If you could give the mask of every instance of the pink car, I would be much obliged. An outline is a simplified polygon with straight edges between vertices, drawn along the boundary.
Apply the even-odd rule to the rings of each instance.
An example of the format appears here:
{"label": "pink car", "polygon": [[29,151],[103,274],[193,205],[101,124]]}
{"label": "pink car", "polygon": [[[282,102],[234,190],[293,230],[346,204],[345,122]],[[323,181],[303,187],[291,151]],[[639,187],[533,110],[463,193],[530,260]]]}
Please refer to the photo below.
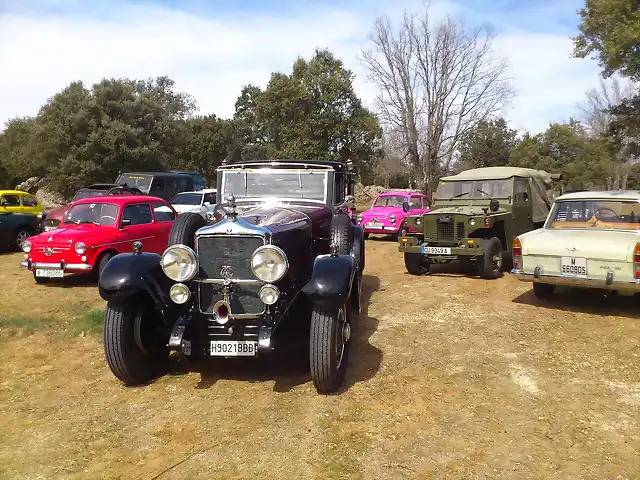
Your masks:
{"label": "pink car", "polygon": [[389,191],[377,195],[370,209],[357,215],[357,224],[363,226],[365,239],[371,234],[376,234],[395,235],[397,239],[403,235],[401,226],[405,216],[430,212],[426,197],[423,193],[398,191]]}

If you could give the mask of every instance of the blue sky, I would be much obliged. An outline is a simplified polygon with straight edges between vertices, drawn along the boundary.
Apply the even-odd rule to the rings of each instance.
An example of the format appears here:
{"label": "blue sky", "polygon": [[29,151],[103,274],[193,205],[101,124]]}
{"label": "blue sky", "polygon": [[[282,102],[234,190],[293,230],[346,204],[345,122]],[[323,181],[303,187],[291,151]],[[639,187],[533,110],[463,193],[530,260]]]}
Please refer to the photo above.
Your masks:
{"label": "blue sky", "polygon": [[[356,74],[355,87],[365,104],[373,108],[376,90],[365,78],[357,56],[368,44],[367,36],[376,17],[384,14],[397,19],[405,8],[414,9],[422,2],[414,0],[329,0],[318,2],[295,0],[244,0],[240,1],[172,0],[0,0],[0,63],[8,74],[0,76],[0,123],[17,116],[34,115],[47,99],[75,79],[90,85],[104,77],[147,78],[166,74],[177,81],[177,89],[195,95],[201,113],[229,117],[242,86],[250,83],[265,86],[272,71],[290,71],[293,62],[299,55],[309,59],[316,47],[329,48]],[[497,34],[494,46],[497,53],[509,62],[508,73],[518,94],[505,115],[515,128],[540,132],[552,121],[562,121],[579,115],[578,104],[583,101],[586,90],[597,86],[599,69],[594,61],[571,58],[571,35],[575,34],[581,2],[572,0],[547,0],[532,2],[505,0],[432,0],[432,12],[438,16],[449,14],[462,17],[470,24],[483,22],[491,24]]]}

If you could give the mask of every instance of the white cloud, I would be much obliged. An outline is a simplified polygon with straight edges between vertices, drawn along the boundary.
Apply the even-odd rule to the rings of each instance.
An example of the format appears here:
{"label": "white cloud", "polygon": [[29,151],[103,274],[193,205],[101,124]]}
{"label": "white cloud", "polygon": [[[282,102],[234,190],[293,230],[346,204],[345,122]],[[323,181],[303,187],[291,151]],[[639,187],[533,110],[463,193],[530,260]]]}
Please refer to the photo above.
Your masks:
{"label": "white cloud", "polygon": [[[177,82],[177,88],[195,95],[202,114],[214,113],[226,118],[233,114],[234,104],[242,86],[250,83],[265,86],[272,71],[289,72],[294,61],[300,54],[308,59],[316,47],[329,47],[356,75],[355,88],[367,105],[372,106],[376,90],[366,82],[356,56],[367,43],[367,36],[375,16],[387,12],[370,8],[366,13],[314,6],[285,15],[273,14],[268,18],[199,17],[193,14],[152,7],[141,8],[123,4],[105,21],[78,15],[21,16],[15,13],[0,15],[0,62],[4,71],[0,79],[0,123],[16,116],[35,115],[46,100],[74,80],[81,80],[89,85],[105,77],[147,78],[167,74]],[[495,48],[509,59],[511,76],[519,95],[507,115],[516,127],[540,131],[552,120],[562,120],[574,112],[576,103],[582,99],[585,91],[597,83],[597,68],[591,61],[570,59],[571,39],[561,35],[536,34],[520,31],[498,36]],[[391,7],[398,13],[402,4]]]}

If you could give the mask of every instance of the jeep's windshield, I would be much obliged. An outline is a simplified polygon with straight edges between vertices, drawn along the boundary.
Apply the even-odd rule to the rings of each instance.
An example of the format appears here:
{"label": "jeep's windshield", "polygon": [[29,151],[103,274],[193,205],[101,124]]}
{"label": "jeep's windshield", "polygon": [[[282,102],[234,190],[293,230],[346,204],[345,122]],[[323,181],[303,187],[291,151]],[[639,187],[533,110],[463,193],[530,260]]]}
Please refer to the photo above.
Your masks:
{"label": "jeep's windshield", "polygon": [[403,202],[408,202],[408,198],[403,195],[384,195],[386,196],[381,196],[376,199],[372,207],[402,207]]}
{"label": "jeep's windshield", "polygon": [[113,204],[95,202],[97,203],[86,203],[73,206],[65,213],[63,224],[82,224],[82,223],[101,225],[111,225],[115,224],[118,213],[118,207]]}
{"label": "jeep's windshield", "polygon": [[565,228],[611,230],[640,230],[640,202],[634,201],[610,200],[572,200],[560,201],[555,204],[544,227],[555,229]]}
{"label": "jeep's windshield", "polygon": [[273,169],[256,169],[239,172],[227,171],[223,173],[221,197],[232,192],[236,199],[248,198],[301,199],[326,202],[327,171],[321,171]]}
{"label": "jeep's windshield", "polygon": [[436,200],[448,200],[455,197],[466,199],[473,198],[477,199],[481,198],[485,199],[494,198],[506,198],[512,196],[513,190],[513,178],[508,179],[490,180],[479,180],[441,181],[436,191]]}

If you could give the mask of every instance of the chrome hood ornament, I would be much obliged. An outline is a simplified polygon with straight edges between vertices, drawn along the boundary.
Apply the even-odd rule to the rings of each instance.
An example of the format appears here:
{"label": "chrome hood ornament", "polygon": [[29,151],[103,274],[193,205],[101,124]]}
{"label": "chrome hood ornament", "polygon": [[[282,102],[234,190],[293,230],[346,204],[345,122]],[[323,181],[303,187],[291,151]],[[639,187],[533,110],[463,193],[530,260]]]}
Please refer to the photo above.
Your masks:
{"label": "chrome hood ornament", "polygon": [[236,221],[238,213],[236,207],[236,202],[235,197],[232,193],[228,193],[225,197],[227,209],[227,213],[226,218],[231,221]]}

